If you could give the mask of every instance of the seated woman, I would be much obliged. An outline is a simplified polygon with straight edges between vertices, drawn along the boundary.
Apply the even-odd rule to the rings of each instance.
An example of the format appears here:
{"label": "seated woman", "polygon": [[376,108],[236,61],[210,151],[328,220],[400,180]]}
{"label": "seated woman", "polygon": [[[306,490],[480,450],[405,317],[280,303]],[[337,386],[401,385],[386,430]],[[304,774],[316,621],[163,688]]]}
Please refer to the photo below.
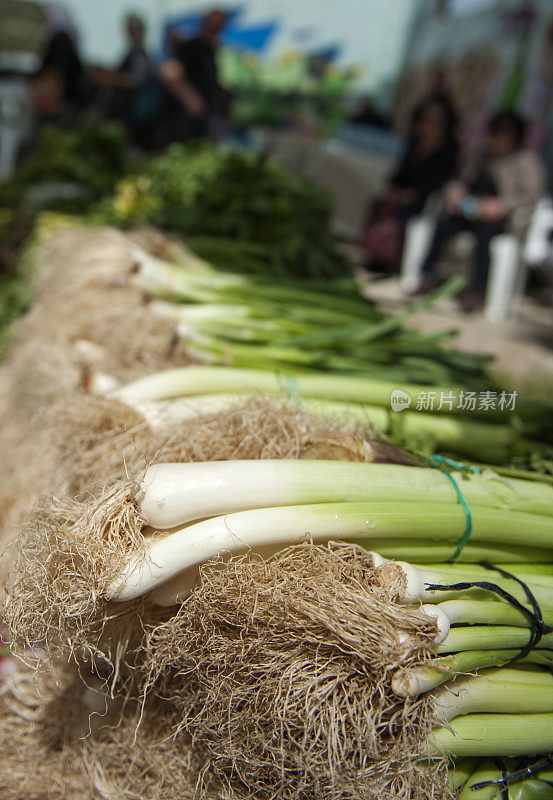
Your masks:
{"label": "seated woman", "polygon": [[410,138],[406,152],[399,166],[390,179],[388,189],[376,205],[368,229],[362,239],[362,246],[366,248],[368,268],[386,271],[398,269],[406,224],[411,217],[421,213],[429,197],[443,188],[455,172],[457,155],[456,126],[456,114],[445,96],[436,94],[417,107],[412,117]]}
{"label": "seated woman", "polygon": [[526,130],[525,119],[513,112],[501,112],[489,120],[486,144],[482,156],[463,170],[460,180],[452,183],[446,188],[444,211],[439,218],[433,242],[423,268],[423,291],[430,291],[437,285],[434,270],[446,240],[461,230],[471,230],[476,238],[475,263],[471,282],[463,297],[463,305],[466,311],[471,311],[483,305],[490,262],[489,246],[493,237],[507,230],[520,235],[527,225],[533,208],[543,193],[545,184],[545,172],[541,161],[535,153],[525,148]]}

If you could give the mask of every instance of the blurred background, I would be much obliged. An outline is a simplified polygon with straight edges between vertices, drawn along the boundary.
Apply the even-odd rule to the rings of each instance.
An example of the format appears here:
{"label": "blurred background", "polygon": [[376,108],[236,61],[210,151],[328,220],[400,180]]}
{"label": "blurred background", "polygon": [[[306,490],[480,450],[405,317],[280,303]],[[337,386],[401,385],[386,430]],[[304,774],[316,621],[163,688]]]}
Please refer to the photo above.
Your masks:
{"label": "blurred background", "polygon": [[[218,37],[219,83],[233,94],[228,122],[234,127],[247,124],[294,128],[325,136],[332,135],[352,114],[379,127],[405,132],[409,116],[416,102],[434,89],[447,90],[459,113],[466,138],[477,137],[487,114],[498,106],[516,109],[532,117],[531,143],[544,149],[551,120],[551,98],[553,91],[553,9],[547,0],[374,0],[330,0],[323,9],[317,0],[257,0],[250,2],[219,4],[227,19]],[[0,65],[2,80],[2,125],[7,125],[10,116],[9,89],[15,92],[14,80],[38,73],[53,34],[68,33],[84,69],[104,68],[112,70],[122,66],[133,42],[127,26],[131,17],[141,29],[138,35],[154,68],[170,56],[177,43],[197,36],[209,6],[185,0],[137,0],[131,6],[127,0],[66,0],[65,4],[32,2],[28,0],[1,0]],[[4,144],[3,171],[8,169],[9,148]]]}
{"label": "blurred background", "polygon": [[[372,296],[399,309],[413,296],[435,289],[445,277],[468,268],[468,290],[460,305],[446,304],[427,324],[436,325],[476,312],[497,327],[484,329],[488,347],[500,349],[514,328],[514,338],[531,334],[549,349],[551,336],[553,206],[548,198],[553,182],[553,6],[550,0],[381,0],[259,0],[211,5],[183,0],[67,0],[63,3],[0,0],[0,176],[3,182],[0,209],[0,270],[9,276],[37,215],[46,211],[91,215],[96,223],[127,224],[145,223],[178,230],[178,201],[162,220],[160,194],[144,188],[153,171],[164,185],[188,157],[173,147],[198,147],[218,147],[242,153],[273,156],[282,166],[330,192],[333,234],[350,261],[370,283]],[[474,318],[467,328],[467,345],[478,348],[482,335]],[[441,246],[451,238],[459,239],[453,254]],[[453,195],[448,193],[451,181],[459,181]]]}

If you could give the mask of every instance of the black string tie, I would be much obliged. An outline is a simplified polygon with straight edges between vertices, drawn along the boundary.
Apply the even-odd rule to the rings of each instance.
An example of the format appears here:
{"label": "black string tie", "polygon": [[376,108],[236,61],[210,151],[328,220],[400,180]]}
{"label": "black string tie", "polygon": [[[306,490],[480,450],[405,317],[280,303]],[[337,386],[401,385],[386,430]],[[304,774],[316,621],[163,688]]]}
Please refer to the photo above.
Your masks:
{"label": "black string tie", "polygon": [[522,604],[517,598],[498,585],[487,581],[462,582],[448,585],[426,583],[425,587],[430,590],[441,591],[463,591],[476,588],[485,590],[496,594],[525,616],[529,620],[531,631],[528,643],[508,663],[513,663],[525,657],[536,648],[544,635],[553,631],[553,629],[544,622],[542,611],[535,597],[528,586],[516,576],[506,571],[487,563],[480,564],[487,569],[499,572],[502,576],[515,581],[522,587],[526,595],[528,602],[532,607],[531,609]]}
{"label": "black string tie", "polygon": [[494,763],[500,768],[501,774],[501,778],[494,781],[486,781],[471,785],[471,790],[476,791],[491,786],[502,786],[501,792],[502,800],[509,800],[509,794],[508,789],[509,785],[516,783],[524,779],[537,775],[553,763],[553,754],[547,754],[536,762],[528,763],[523,767],[512,773],[506,775],[503,764],[499,765],[494,758]]}

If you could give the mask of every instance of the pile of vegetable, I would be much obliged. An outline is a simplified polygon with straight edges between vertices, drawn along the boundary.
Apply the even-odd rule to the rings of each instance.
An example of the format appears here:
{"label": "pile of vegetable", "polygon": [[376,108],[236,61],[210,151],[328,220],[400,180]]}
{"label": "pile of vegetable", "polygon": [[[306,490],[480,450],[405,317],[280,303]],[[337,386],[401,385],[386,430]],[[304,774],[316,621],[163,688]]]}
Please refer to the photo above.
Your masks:
{"label": "pile of vegetable", "polygon": [[[193,380],[190,373],[149,378],[147,388],[137,387],[137,399],[152,401],[172,399],[180,394],[211,396],[208,407],[223,407],[238,394],[253,390],[282,394],[309,405],[317,399],[319,410],[334,414],[348,413],[391,436],[395,442],[431,454],[435,449],[487,463],[549,470],[553,435],[553,414],[549,403],[520,399],[496,386],[486,372],[487,358],[461,354],[443,343],[449,333],[426,335],[406,327],[407,317],[457,287],[454,281],[433,298],[397,317],[384,314],[360,294],[353,281],[345,279],[323,284],[274,282],[266,276],[221,272],[181,250],[170,264],[137,251],[130,282],[148,295],[145,311],[176,323],[178,335],[198,361],[232,369],[200,369]],[[408,409],[399,413],[391,408],[390,397],[398,388],[409,401]],[[481,403],[481,397],[491,397],[490,403]]]}
{"label": "pile of vegetable", "polygon": [[13,177],[2,186],[3,199],[18,200],[40,208],[67,210],[73,212],[86,211],[92,202],[97,200],[112,190],[116,182],[129,168],[126,152],[125,132],[118,123],[104,123],[100,125],[86,125],[69,129],[47,124],[41,128],[35,148],[21,164]]}
{"label": "pile of vegetable", "polygon": [[[490,800],[498,794],[528,800],[551,791],[553,739],[553,482],[550,472],[551,405],[510,396],[489,382],[483,360],[457,354],[438,337],[416,334],[406,326],[406,316],[386,317],[346,279],[290,283],[260,268],[269,249],[284,272],[307,247],[304,227],[297,252],[272,235],[291,236],[286,214],[274,228],[262,203],[257,232],[244,214],[255,193],[225,217],[215,187],[240,169],[227,155],[172,184],[169,153],[152,191],[155,170],[138,178],[145,218],[175,228],[171,216],[181,204],[181,231],[202,206],[233,240],[241,216],[247,243],[198,242],[197,255],[152,231],[130,234],[87,227],[59,232],[31,252],[36,265],[34,304],[16,326],[13,346],[0,367],[1,545],[17,537],[2,559],[8,593],[3,612],[11,636],[35,672],[21,671],[7,680],[0,696],[0,757],[6,766],[0,784],[5,796],[62,796],[67,799],[195,797],[211,800],[281,799]],[[202,175],[211,170],[213,198],[202,197]],[[390,401],[398,389],[409,410],[393,412]],[[471,392],[488,403],[466,402]],[[254,160],[251,174],[267,166]],[[333,261],[323,238],[324,259]]]}
{"label": "pile of vegetable", "polygon": [[249,68],[249,74],[239,75],[243,82],[234,92],[230,113],[231,122],[238,128],[264,127],[277,128],[287,127],[293,130],[308,131],[309,135],[324,139],[331,137],[348,118],[351,108],[351,97],[349,93],[354,71],[337,71],[331,67],[322,80],[300,88],[294,88],[290,86],[262,85],[255,77],[251,80],[252,73],[257,73],[256,64]]}
{"label": "pile of vegetable", "polygon": [[[260,268],[272,275],[322,279],[345,276],[348,272],[346,260],[338,250],[329,228],[331,203],[329,195],[307,179],[292,174],[266,156],[232,151],[210,145],[174,145],[148,161],[141,171],[119,183],[113,198],[103,203],[94,219],[125,226],[148,223],[192,237],[221,237],[227,241],[219,250],[228,250],[227,259],[241,251]],[[239,243],[237,252],[228,241]]]}
{"label": "pile of vegetable", "polygon": [[250,275],[238,272],[223,272],[190,255],[181,263],[170,263],[141,256],[137,257],[132,283],[157,301],[149,304],[148,311],[177,320],[183,335],[189,337],[206,358],[226,358],[228,364],[305,372],[320,370],[353,375],[378,376],[406,382],[469,384],[482,389],[486,380],[484,367],[489,359],[472,355],[465,355],[443,344],[451,333],[423,334],[404,326],[409,317],[448,293],[455,293],[458,283],[454,280],[432,298],[395,317],[384,313],[360,293],[357,284],[349,278],[322,282],[286,282],[269,275]]}
{"label": "pile of vegetable", "polygon": [[[23,534],[10,589],[7,618],[18,641],[29,642],[39,636],[53,659],[76,658],[84,671],[91,651],[109,683],[110,707],[132,694],[147,695],[166,737],[173,728],[183,758],[191,739],[206,759],[204,776],[217,798],[222,785],[236,798],[255,787],[261,797],[307,797],[337,781],[348,796],[424,798],[453,796],[443,771],[448,765],[450,787],[499,779],[482,759],[523,758],[540,766],[553,745],[552,621],[553,571],[551,560],[553,486],[538,481],[503,478],[492,471],[440,470],[408,464],[408,454],[329,430],[325,437],[314,417],[310,425],[322,447],[333,447],[334,458],[280,459],[171,462],[165,440],[170,428],[196,452],[205,428],[216,426],[216,436],[203,443],[203,455],[225,453],[225,431],[232,438],[237,414],[249,414],[238,408],[179,426],[164,423],[157,432],[158,457],[140,481],[113,481],[78,501],[52,499]],[[267,405],[261,420],[246,429],[262,449],[280,436],[266,421],[279,412]],[[172,767],[173,779],[190,780],[188,767]],[[504,773],[527,777],[510,762],[501,762]],[[493,797],[499,786],[494,782],[481,797]],[[338,539],[352,544],[318,546]],[[283,768],[273,766],[277,753]]]}
{"label": "pile of vegetable", "polygon": [[47,125],[41,128],[35,147],[22,161],[14,176],[0,184],[0,356],[4,354],[9,338],[9,327],[28,307],[31,292],[28,272],[22,265],[21,252],[32,235],[38,213],[46,209],[84,214],[105,195],[113,191],[115,184],[129,169],[124,130],[117,123],[104,123],[99,125],[88,125],[70,129]]}
{"label": "pile of vegetable", "polygon": [[342,67],[332,63],[326,63],[324,59],[299,53],[289,53],[276,62],[230,48],[221,48],[219,55],[219,65],[222,84],[231,91],[233,96],[230,112],[232,124],[237,127],[299,125],[309,128],[310,132],[325,137],[333,134],[339,124],[347,118],[353,85],[357,76],[355,69]]}

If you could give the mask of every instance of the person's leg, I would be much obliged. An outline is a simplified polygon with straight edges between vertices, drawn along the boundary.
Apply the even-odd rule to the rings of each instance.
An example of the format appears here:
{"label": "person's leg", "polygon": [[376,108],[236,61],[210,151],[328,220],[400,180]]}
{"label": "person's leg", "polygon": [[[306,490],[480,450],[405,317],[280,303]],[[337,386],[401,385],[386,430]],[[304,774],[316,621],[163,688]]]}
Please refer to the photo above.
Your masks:
{"label": "person's leg", "polygon": [[426,280],[430,279],[434,277],[435,266],[441,255],[444,246],[448,239],[457,233],[466,228],[466,223],[464,219],[460,217],[450,215],[444,212],[438,218],[433,240],[429,251],[423,265],[423,275]]}
{"label": "person's leg", "polygon": [[474,224],[473,231],[476,237],[475,262],[475,267],[470,287],[475,292],[482,296],[485,294],[488,277],[490,262],[490,248],[491,240],[496,236],[504,232],[504,222],[498,222],[490,223],[482,222]]}

